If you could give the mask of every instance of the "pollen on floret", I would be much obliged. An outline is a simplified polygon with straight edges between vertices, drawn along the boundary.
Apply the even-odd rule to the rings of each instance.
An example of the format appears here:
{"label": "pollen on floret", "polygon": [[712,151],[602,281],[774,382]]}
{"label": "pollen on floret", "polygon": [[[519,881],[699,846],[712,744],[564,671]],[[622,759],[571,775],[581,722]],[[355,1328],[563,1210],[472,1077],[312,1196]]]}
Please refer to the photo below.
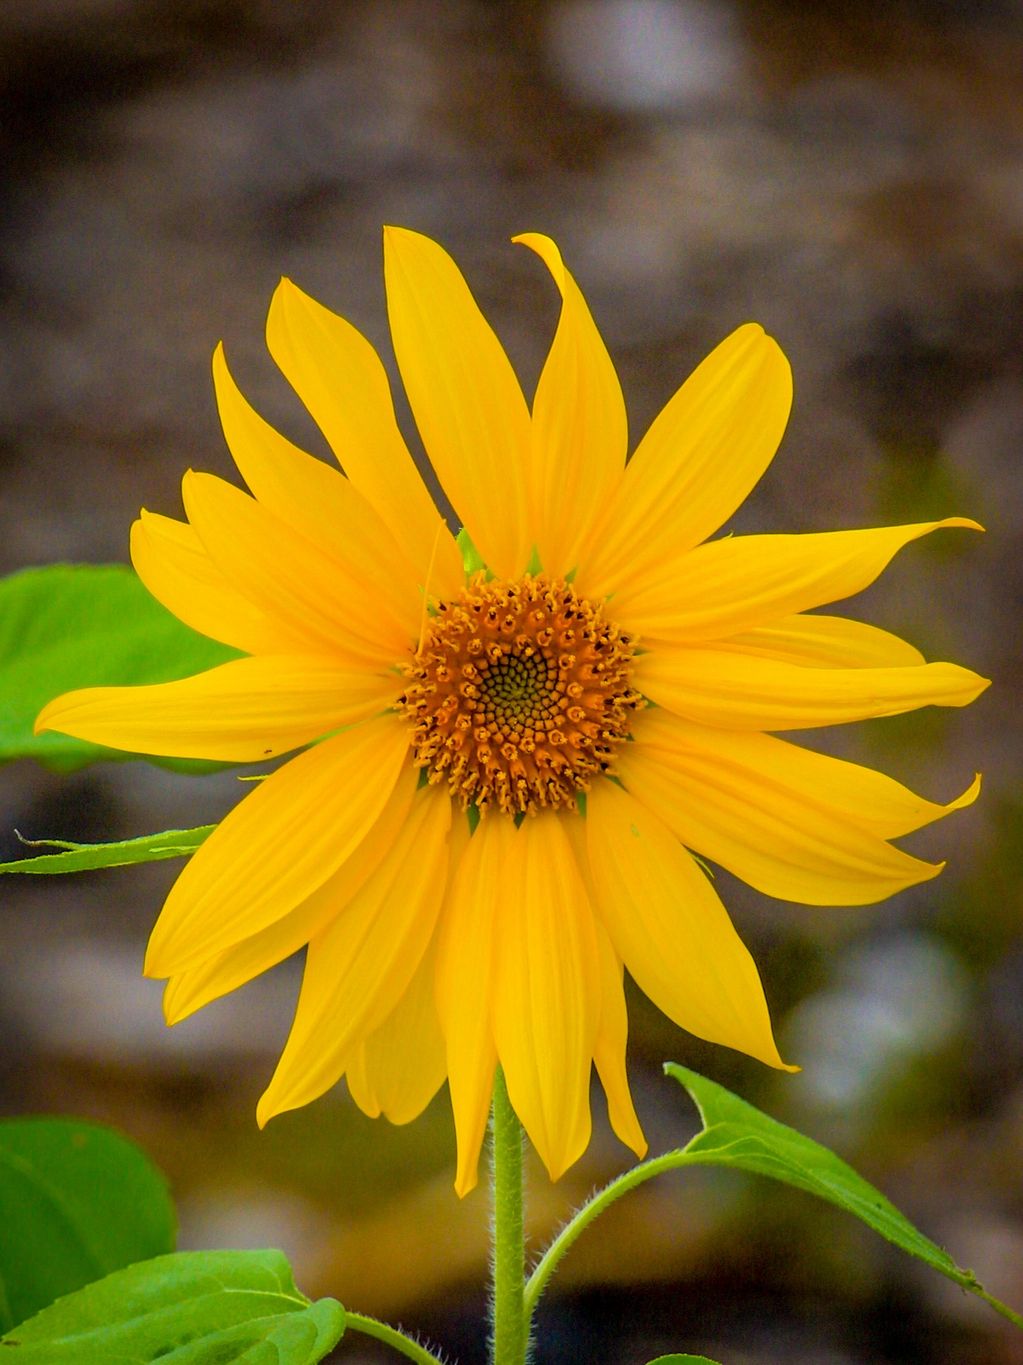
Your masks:
{"label": "pollen on floret", "polygon": [[587,791],[593,778],[613,771],[614,751],[628,735],[631,714],[645,703],[628,681],[636,642],[605,617],[602,608],[578,596],[566,581],[528,574],[515,581],[487,581],[479,573],[458,598],[440,603],[418,650],[403,668],[408,684],[396,704],[414,726],[413,759],[433,783],[444,781],[463,806],[513,815],[560,807],[576,808],[577,793]]}

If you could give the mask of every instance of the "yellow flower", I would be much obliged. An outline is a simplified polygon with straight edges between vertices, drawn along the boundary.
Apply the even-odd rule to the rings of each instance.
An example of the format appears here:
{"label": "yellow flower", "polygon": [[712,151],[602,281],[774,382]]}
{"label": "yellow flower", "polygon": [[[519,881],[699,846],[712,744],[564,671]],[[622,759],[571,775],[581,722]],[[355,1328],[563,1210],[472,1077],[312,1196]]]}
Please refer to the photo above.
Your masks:
{"label": "yellow flower", "polygon": [[167,980],[165,1015],[173,1023],[309,945],[292,1034],[258,1110],[259,1121],[314,1100],[344,1076],[359,1107],[401,1123],[416,1117],[447,1077],[458,1137],[457,1190],[473,1187],[496,1063],[529,1136],[555,1179],[582,1154],[590,1135],[590,1064],[597,1065],[615,1133],[640,1155],[646,1148],[626,1081],[623,963],[643,991],[681,1028],[781,1068],[758,972],[691,849],[772,896],[820,905],[871,903],[940,871],[888,842],[974,800],[978,783],[947,807],[926,801],[883,774],[802,748],[770,734],[974,700],[987,682],[953,663],[926,663],[914,647],[875,626],[807,611],[864,589],[907,542],[964,519],[880,529],[708,540],[765,472],[784,430],[791,402],[790,369],[777,344],[751,323],[727,337],[669,401],[626,465],[626,414],[616,374],[582,296],[549,238],[518,237],[546,263],[562,296],[560,319],[530,412],[509,362],[450,257],[426,236],[390,228],[384,238],[390,328],[405,390],[434,472],[468,537],[469,572],[397,428],[383,365],[359,332],[284,280],[271,301],[266,337],[272,355],[315,419],[348,477],[296,448],[248,407],[217,348],[213,377],[226,440],[252,496],[210,475],[188,471],[182,486],[187,522],[144,512],[132,531],[132,562],[149,591],[187,624],[249,656],[173,684],[75,691],[47,705],[36,725],[136,752],[250,763],[304,749],[250,792],[185,866],[152,933],[145,971]]}

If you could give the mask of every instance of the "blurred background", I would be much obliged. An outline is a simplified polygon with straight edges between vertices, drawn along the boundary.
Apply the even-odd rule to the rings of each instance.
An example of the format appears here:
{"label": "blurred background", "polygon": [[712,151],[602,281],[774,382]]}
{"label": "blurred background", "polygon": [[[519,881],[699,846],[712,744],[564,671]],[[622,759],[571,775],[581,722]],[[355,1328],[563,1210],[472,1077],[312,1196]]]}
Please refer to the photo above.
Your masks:
{"label": "blurred background", "polygon": [[[934,799],[949,800],[984,770],[981,803],[908,842],[918,854],[949,860],[943,877],[875,908],[823,910],[771,902],[719,873],[719,886],[761,968],[784,1053],[806,1069],[790,1078],[681,1035],[636,995],[629,1052],[637,1104],[655,1153],[685,1141],[696,1126],[687,1098],[659,1074],[664,1058],[694,1066],[837,1149],[1002,1298],[1023,1306],[1023,863],[1018,706],[1023,336],[1023,7],[1011,0],[829,0],[337,0],[333,3],[209,0],[17,0],[0,7],[0,409],[0,571],[56,561],[126,561],[128,528],[140,505],[179,515],[178,479],[187,465],[229,474],[207,368],[221,336],[242,386],[270,419],[311,450],[325,447],[263,350],[264,309],[281,273],[357,323],[387,354],[379,230],[388,221],[431,233],[455,254],[531,392],[558,310],[545,270],[507,239],[526,229],[553,234],[583,288],[620,371],[635,438],[705,352],[743,320],[760,320],[793,360],[797,403],[781,453],[733,529],[809,531],[965,513],[987,524],[986,538],[949,531],[910,548],[851,610],[997,682],[969,711],[935,712],[811,735],[812,744],[883,767]],[[70,1113],[118,1125],[166,1169],[182,1212],[182,1246],[281,1245],[306,1291],[420,1327],[467,1365],[481,1362],[486,1209],[480,1190],[460,1204],[452,1193],[453,1141],[446,1096],[406,1130],[363,1118],[341,1089],[257,1132],[253,1109],[286,1036],[301,963],[293,962],[171,1031],[162,1025],[159,986],[139,976],[144,943],[177,864],[62,879],[5,878],[0,993],[2,1109]],[[1023,1360],[1023,1334],[839,1214],[793,1192],[715,1172],[664,1179],[619,1205],[571,1254],[539,1319],[538,1364],[642,1362],[671,1349],[703,1352],[730,1365],[1012,1365]],[[13,831],[93,841],[218,819],[239,797],[232,773],[187,778],[143,764],[103,765],[66,778],[20,763],[0,774],[2,854],[19,856]],[[537,1248],[588,1189],[628,1164],[597,1098],[591,1151],[556,1187],[532,1168],[530,1226]],[[385,1359],[352,1340],[337,1354],[352,1363]]]}

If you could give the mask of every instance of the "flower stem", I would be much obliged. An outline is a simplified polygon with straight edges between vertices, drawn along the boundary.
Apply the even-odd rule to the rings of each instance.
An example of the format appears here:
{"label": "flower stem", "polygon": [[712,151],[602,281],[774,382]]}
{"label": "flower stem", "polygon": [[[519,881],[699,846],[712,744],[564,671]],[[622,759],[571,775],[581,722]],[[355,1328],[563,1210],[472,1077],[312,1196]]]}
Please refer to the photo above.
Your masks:
{"label": "flower stem", "polygon": [[972,1291],[1002,1316],[1019,1328],[1023,1328],[1023,1316],[995,1298],[982,1288],[978,1286]]}
{"label": "flower stem", "polygon": [[684,1151],[673,1151],[640,1164],[615,1179],[580,1208],[551,1244],[533,1271],[525,1288],[524,1299],[524,1313],[530,1321],[545,1287],[561,1259],[586,1228],[615,1201],[644,1182],[664,1172],[688,1164]]}
{"label": "flower stem", "polygon": [[356,1331],[383,1342],[419,1365],[442,1365],[441,1358],[398,1330],[372,1317],[346,1310],[346,1330]]}
{"label": "flower stem", "polygon": [[492,1141],[492,1236],[491,1365],[525,1365],[529,1335],[529,1325],[524,1305],[525,1259],[523,1216],[523,1136],[521,1127],[509,1099],[502,1070],[498,1066],[495,1077],[491,1123]]}

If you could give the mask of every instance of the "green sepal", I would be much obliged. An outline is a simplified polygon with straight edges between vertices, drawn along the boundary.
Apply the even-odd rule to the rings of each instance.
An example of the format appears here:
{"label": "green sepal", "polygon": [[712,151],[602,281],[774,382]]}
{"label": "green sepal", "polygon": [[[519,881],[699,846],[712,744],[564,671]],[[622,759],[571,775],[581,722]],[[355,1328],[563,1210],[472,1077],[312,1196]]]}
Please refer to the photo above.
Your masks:
{"label": "green sepal", "polygon": [[126,840],[94,844],[85,844],[56,840],[28,840],[19,835],[22,843],[30,847],[50,847],[63,850],[57,853],[29,857],[0,864],[0,873],[19,873],[48,875],[78,872],[191,856],[217,826],[211,824],[186,830],[170,830]]}
{"label": "green sepal", "polygon": [[[62,772],[99,760],[122,760],[141,757],[49,731],[33,735],[33,722],[44,705],[63,692],[94,686],[151,684],[175,680],[206,670],[240,656],[239,652],[192,631],[152,598],[132,570],[122,565],[58,565],[23,570],[0,581],[0,763],[30,757]],[[205,772],[224,767],[219,763],[143,757],[160,765],[186,771]]]}
{"label": "green sepal", "polygon": [[969,1292],[974,1293],[1015,1324],[1023,1328],[1023,1317],[987,1293],[972,1272],[958,1266],[945,1250],[919,1232],[893,1204],[829,1149],[766,1115],[725,1088],[678,1064],[666,1063],[665,1072],[684,1087],[698,1108],[704,1128],[679,1152],[660,1159],[664,1167],[703,1164],[723,1166],[767,1176],[817,1196],[853,1215],[901,1250],[927,1264]]}
{"label": "green sepal", "polygon": [[455,538],[457,545],[462,555],[463,569],[467,578],[481,571],[486,569],[486,565],[472,541],[465,527],[461,527]]}
{"label": "green sepal", "polygon": [[278,1251],[179,1252],[131,1265],[62,1298],[0,1339],[0,1347],[18,1347],[18,1354],[10,1358],[26,1365],[111,1365],[159,1361],[161,1365],[313,1365],[324,1358],[342,1337],[346,1326],[344,1308],[331,1298],[312,1304],[296,1289],[287,1259]]}
{"label": "green sepal", "polygon": [[173,1250],[177,1222],[164,1177],[138,1148],[118,1133],[91,1123],[68,1119],[20,1118],[0,1121],[0,1332],[48,1307],[54,1300],[131,1263]]}

